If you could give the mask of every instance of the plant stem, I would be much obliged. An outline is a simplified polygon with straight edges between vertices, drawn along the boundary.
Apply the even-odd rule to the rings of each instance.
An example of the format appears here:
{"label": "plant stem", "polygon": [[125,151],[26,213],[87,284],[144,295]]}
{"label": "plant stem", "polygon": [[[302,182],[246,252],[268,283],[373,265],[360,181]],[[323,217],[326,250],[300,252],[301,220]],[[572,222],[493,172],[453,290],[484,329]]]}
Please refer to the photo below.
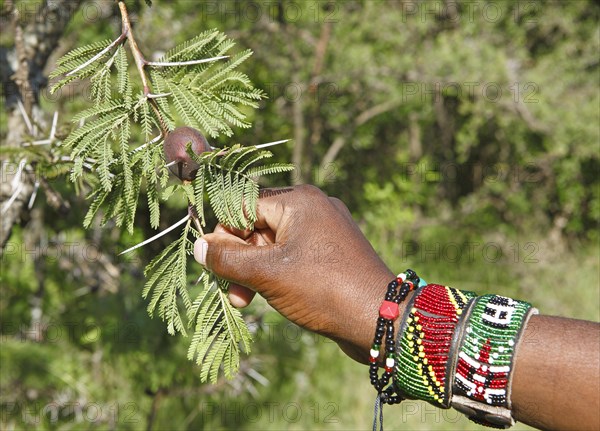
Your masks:
{"label": "plant stem", "polygon": [[168,128],[158,107],[154,99],[147,96],[152,94],[148,78],[144,69],[148,62],[139,48],[135,39],[132,28],[127,9],[124,1],[119,1],[118,5],[120,10],[122,21],[122,33],[126,36],[139,74],[143,85],[143,92],[159,121],[162,135],[165,136],[168,134]]}

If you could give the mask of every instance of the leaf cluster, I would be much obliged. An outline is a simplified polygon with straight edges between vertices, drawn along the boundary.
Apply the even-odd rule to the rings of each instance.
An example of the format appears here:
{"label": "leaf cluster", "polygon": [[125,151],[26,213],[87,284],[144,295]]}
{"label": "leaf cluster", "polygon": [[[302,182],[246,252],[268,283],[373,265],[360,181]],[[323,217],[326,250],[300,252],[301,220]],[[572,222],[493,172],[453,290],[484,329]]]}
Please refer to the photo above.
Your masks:
{"label": "leaf cluster", "polygon": [[[255,147],[232,146],[197,155],[188,147],[188,153],[200,166],[192,183],[169,184],[169,173],[164,160],[162,144],[169,131],[175,128],[176,116],[187,125],[201,130],[211,137],[234,134],[232,127],[249,128],[244,109],[257,107],[264,94],[261,90],[254,88],[248,77],[237,69],[253,53],[249,50],[228,56],[235,43],[220,32],[214,30],[202,33],[172,49],[156,62],[147,62],[140,73],[144,89],[136,90],[131,76],[125,36],[75,49],[59,60],[51,78],[60,78],[52,87],[53,93],[76,79],[89,79],[93,105],[73,117],[74,128],[62,144],[72,159],[71,181],[80,182],[85,174],[91,190],[87,198],[91,201],[83,226],[88,228],[101,213],[101,226],[113,219],[117,226],[133,232],[140,195],[145,192],[152,227],[159,227],[161,201],[182,193],[192,208],[180,235],[147,265],[145,272],[147,279],[142,295],[149,300],[148,311],[164,320],[169,334],[186,334],[184,313],[194,331],[188,357],[200,364],[202,380],[216,381],[220,368],[229,378],[238,370],[241,350],[249,351],[250,334],[241,315],[227,300],[228,283],[205,270],[198,280],[202,289],[193,302],[189,293],[187,260],[194,249],[192,239],[198,237],[206,223],[205,210],[206,202],[220,223],[242,229],[251,228],[256,220],[256,206],[259,188],[255,178],[292,169],[289,164],[265,163],[273,154]],[[143,144],[135,146],[139,136]]]}

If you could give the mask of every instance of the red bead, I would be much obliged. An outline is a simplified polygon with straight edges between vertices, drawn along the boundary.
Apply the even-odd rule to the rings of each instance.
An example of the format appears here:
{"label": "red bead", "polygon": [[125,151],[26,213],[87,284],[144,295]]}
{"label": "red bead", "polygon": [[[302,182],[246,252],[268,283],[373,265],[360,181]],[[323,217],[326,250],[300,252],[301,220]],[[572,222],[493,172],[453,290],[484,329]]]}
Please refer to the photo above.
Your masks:
{"label": "red bead", "polygon": [[376,363],[377,360],[378,359],[372,356],[369,357],[369,362],[372,363]]}
{"label": "red bead", "polygon": [[384,318],[390,320],[395,320],[399,315],[399,309],[398,305],[394,302],[390,301],[386,301],[384,300],[381,306],[379,311],[379,315]]}
{"label": "red bead", "polygon": [[385,370],[386,372],[391,373],[393,372],[393,368],[391,367],[387,367],[386,365]]}

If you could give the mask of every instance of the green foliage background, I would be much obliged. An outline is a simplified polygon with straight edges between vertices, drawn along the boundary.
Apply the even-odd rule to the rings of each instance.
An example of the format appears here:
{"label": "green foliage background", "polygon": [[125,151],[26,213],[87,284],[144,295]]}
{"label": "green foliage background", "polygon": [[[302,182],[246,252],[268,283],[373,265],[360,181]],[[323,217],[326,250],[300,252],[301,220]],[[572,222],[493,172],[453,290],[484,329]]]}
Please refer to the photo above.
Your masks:
{"label": "green foliage background", "polygon": [[[600,317],[598,227],[600,217],[599,148],[600,93],[598,84],[599,8],[594,2],[461,2],[458,11],[440,2],[423,3],[416,9],[402,2],[203,2],[175,1],[137,9],[135,24],[141,49],[158,57],[178,43],[215,26],[237,40],[239,52],[250,47],[255,53],[243,69],[269,96],[251,116],[253,129],[234,128],[235,141],[250,145],[293,137],[295,141],[274,151],[280,162],[295,161],[298,170],[269,179],[275,185],[310,181],[346,202],[364,232],[392,269],[415,268],[428,279],[479,292],[497,292],[531,300],[544,313],[599,321]],[[135,256],[117,257],[118,252],[152,235],[148,211],[138,211],[132,236],[111,228],[82,230],[87,205],[68,182],[56,179],[51,184],[73,204],[70,213],[60,216],[39,197],[29,224],[16,228],[2,259],[0,311],[0,427],[12,429],[369,429],[373,397],[364,366],[349,361],[332,342],[305,332],[282,320],[260,299],[243,313],[254,332],[253,354],[243,359],[239,377],[213,385],[201,384],[197,367],[186,359],[188,340],[168,336],[159,320],[149,318],[140,295],[144,282],[142,268],[173,237],[136,251]],[[386,429],[482,429],[455,415],[416,402],[386,409]],[[90,20],[84,5],[66,31],[61,51],[114,36],[119,31],[116,19]],[[57,109],[65,121],[87,107],[83,85],[64,91],[61,98],[42,98],[42,106],[50,113]],[[161,229],[181,217],[186,201],[164,208]],[[327,164],[330,146],[340,145],[338,155]],[[13,38],[3,33],[1,42],[9,47]],[[222,137],[217,145],[232,145],[230,138]],[[324,55],[319,55],[319,41],[326,40]]]}

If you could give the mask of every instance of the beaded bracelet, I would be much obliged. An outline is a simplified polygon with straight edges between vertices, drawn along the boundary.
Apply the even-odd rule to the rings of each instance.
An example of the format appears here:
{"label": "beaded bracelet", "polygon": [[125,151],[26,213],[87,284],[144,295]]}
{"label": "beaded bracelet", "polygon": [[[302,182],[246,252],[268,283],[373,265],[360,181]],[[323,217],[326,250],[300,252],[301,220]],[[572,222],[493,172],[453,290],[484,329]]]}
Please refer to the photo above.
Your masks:
{"label": "beaded bracelet", "polygon": [[453,364],[451,352],[455,330],[463,310],[477,294],[436,284],[429,284],[417,290],[407,308],[408,311],[400,327],[396,350],[397,356],[395,379],[397,385],[405,396],[427,401],[439,407],[450,408],[451,389],[452,385],[448,383],[449,364]]}
{"label": "beaded bracelet", "polygon": [[[389,283],[386,291],[385,298],[380,307],[374,339],[370,352],[370,365],[369,370],[371,383],[378,392],[378,401],[389,404],[396,404],[403,400],[394,384],[388,385],[393,374],[395,362],[394,354],[394,321],[399,317],[399,305],[407,296],[409,292],[423,283],[414,271],[408,269],[403,273],[399,274],[396,278]],[[384,335],[386,336],[385,343],[385,366],[383,375],[379,379],[378,374],[379,367],[377,363]]]}
{"label": "beaded bracelet", "polygon": [[497,295],[485,295],[475,299],[466,316],[461,338],[457,344],[458,355],[453,383],[452,407],[464,413],[475,422],[492,427],[506,428],[515,424],[511,412],[510,394],[512,373],[516,349],[529,317],[538,311],[528,303]]}

